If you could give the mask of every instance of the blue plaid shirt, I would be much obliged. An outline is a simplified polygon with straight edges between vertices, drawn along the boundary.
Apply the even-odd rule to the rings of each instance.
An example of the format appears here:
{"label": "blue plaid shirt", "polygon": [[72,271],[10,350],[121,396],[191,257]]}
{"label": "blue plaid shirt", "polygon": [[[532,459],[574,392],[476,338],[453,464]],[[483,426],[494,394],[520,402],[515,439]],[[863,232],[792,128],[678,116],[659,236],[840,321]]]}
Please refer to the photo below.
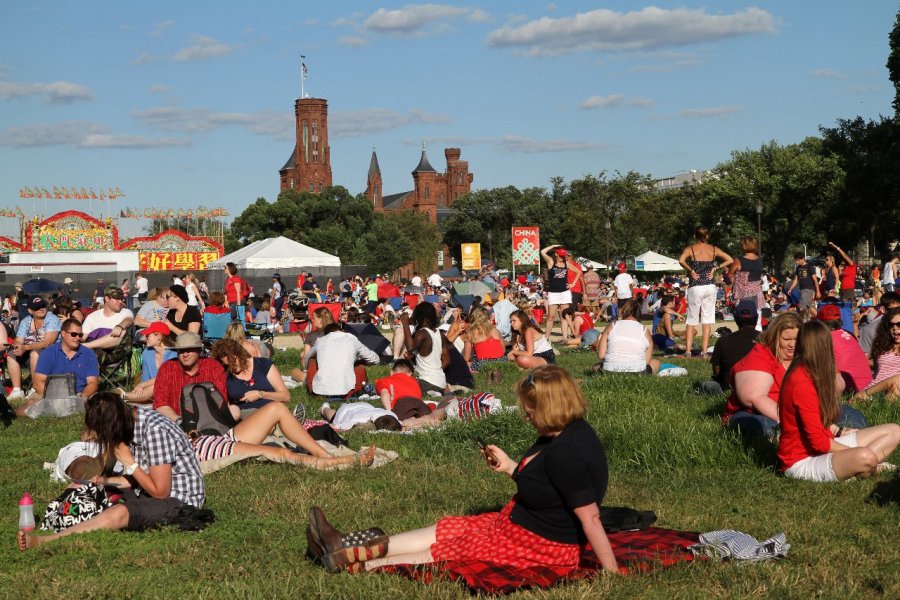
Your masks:
{"label": "blue plaid shirt", "polygon": [[202,473],[191,443],[186,435],[175,422],[155,411],[138,407],[136,414],[134,429],[134,439],[130,447],[136,461],[140,467],[146,470],[150,467],[166,464],[172,465],[171,497],[198,508],[202,508],[205,498],[205,487]]}

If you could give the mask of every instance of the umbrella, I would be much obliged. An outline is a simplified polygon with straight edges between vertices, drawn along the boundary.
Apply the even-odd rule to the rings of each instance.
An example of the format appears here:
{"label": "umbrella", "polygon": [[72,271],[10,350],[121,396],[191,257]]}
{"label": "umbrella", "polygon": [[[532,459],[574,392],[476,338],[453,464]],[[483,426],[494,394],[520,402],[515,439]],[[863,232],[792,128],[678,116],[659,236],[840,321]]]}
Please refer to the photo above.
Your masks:
{"label": "umbrella", "polygon": [[470,294],[454,294],[451,299],[451,306],[458,306],[462,308],[464,312],[468,312],[474,302],[476,297]]}
{"label": "umbrella", "polygon": [[372,323],[345,323],[342,330],[357,337],[363,345],[381,356],[390,345],[388,341]]}
{"label": "umbrella", "polygon": [[495,289],[485,282],[479,280],[477,281],[464,282],[458,283],[453,286],[453,294],[464,294],[482,296],[491,293]]}
{"label": "umbrella", "polygon": [[[398,287],[391,283],[383,283],[378,286],[377,292],[378,298],[386,298],[403,297]],[[370,301],[375,299],[370,299]]]}
{"label": "umbrella", "polygon": [[27,281],[23,284],[23,291],[28,294],[43,294],[57,292],[63,285],[45,278],[34,278]]}

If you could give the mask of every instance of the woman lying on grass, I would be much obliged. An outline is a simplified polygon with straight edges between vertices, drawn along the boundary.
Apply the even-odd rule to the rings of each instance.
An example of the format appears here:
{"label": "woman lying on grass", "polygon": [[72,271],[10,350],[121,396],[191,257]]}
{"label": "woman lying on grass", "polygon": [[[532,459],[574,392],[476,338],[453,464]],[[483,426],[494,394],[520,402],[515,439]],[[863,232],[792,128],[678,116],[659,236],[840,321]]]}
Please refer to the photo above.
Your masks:
{"label": "woman lying on grass", "polygon": [[795,354],[795,359],[784,378],[779,405],[781,421],[781,434],[778,450],[782,470],[788,477],[813,481],[841,481],[854,477],[867,477],[879,470],[879,466],[900,444],[900,425],[886,424],[857,430],[841,428],[834,424],[840,413],[838,397],[843,387],[843,380],[836,372],[830,329],[820,322],[812,321],[800,327]]}
{"label": "woman lying on grass", "polygon": [[388,537],[382,530],[376,528],[344,534],[332,527],[318,507],[310,508],[310,523],[307,534],[310,550],[331,571],[347,570],[354,572],[395,564],[418,564],[445,561],[484,561],[521,569],[548,567],[561,578],[578,568],[581,547],[589,543],[604,569],[617,572],[616,560],[601,522],[599,509],[607,488],[607,464],[603,447],[592,428],[584,420],[586,402],[578,386],[567,372],[559,367],[549,365],[536,368],[517,384],[516,395],[520,409],[540,436],[518,464],[496,445],[485,445],[482,453],[492,471],[508,474],[516,483],[517,493],[501,511],[472,516],[442,518],[434,525]]}
{"label": "woman lying on grass", "polygon": [[85,425],[99,445],[104,465],[111,466],[118,460],[125,468],[123,477],[95,477],[93,482],[123,488],[123,501],[88,520],[55,534],[38,536],[19,530],[17,538],[19,549],[24,550],[67,535],[101,529],[139,531],[165,524],[176,517],[185,505],[201,508],[205,499],[204,481],[192,447],[184,433],[173,421],[155,411],[128,405],[113,392],[100,392],[91,396],[85,403]]}

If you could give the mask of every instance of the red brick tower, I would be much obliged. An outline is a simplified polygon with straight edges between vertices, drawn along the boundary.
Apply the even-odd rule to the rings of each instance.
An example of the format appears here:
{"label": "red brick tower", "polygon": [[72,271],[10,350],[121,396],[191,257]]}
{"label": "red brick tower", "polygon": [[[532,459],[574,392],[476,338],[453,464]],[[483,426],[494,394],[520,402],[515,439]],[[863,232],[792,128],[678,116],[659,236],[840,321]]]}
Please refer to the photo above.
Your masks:
{"label": "red brick tower", "polygon": [[461,152],[459,148],[445,148],[445,155],[447,166],[446,179],[447,195],[446,206],[449,208],[458,197],[471,191],[471,184],[473,180],[473,176],[468,169],[468,161],[460,161]]}
{"label": "red brick tower", "polygon": [[330,162],[330,148],[328,142],[327,100],[316,98],[300,98],[295,101],[296,139],[294,151],[280,171],[280,190],[294,189],[320,193],[327,187],[332,186],[332,172]]}
{"label": "red brick tower", "polygon": [[424,144],[419,164],[412,172],[415,188],[413,193],[415,197],[413,202],[415,209],[428,215],[431,222],[436,224],[438,200],[442,195],[443,189],[439,189],[439,176],[435,169],[429,164]]}
{"label": "red brick tower", "polygon": [[366,197],[373,203],[375,210],[380,212],[383,207],[383,201],[382,178],[375,148],[373,148],[367,179],[367,187],[365,193]]}

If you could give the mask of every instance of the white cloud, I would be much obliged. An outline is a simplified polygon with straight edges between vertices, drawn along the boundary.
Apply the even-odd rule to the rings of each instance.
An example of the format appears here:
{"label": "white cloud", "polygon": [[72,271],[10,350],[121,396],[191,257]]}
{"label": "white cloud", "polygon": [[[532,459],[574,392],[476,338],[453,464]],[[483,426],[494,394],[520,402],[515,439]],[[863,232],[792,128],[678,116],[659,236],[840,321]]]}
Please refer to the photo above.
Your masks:
{"label": "white cloud", "polygon": [[93,95],[88,88],[79,84],[61,81],[49,83],[24,83],[0,81],[0,100],[7,100],[19,97],[36,96],[43,96],[46,102],[57,104],[62,104],[93,99]]}
{"label": "white cloud", "polygon": [[164,20],[156,24],[151,32],[151,36],[157,37],[175,25],[175,21],[171,20]]}
{"label": "white cloud", "polygon": [[332,114],[329,118],[329,134],[334,137],[359,137],[366,134],[394,129],[415,123],[423,124],[444,123],[449,123],[451,120],[449,116],[430,113],[417,109],[411,109],[407,114],[385,109],[365,109],[365,110],[337,112]]}
{"label": "white cloud", "polygon": [[365,38],[358,36],[342,36],[338,39],[338,43],[343,46],[350,47],[362,47],[367,45],[370,43]]}
{"label": "white cloud", "polygon": [[507,135],[500,138],[499,142],[503,151],[511,153],[540,153],[563,152],[593,150],[602,150],[608,148],[608,145],[597,144],[589,142],[570,140],[539,140],[522,136],[514,135]]}
{"label": "white cloud", "polygon": [[397,9],[380,8],[369,15],[357,12],[348,17],[343,17],[335,20],[332,25],[336,27],[350,26],[359,31],[368,31],[381,34],[422,36],[427,35],[440,35],[453,31],[450,21],[464,18],[473,23],[485,23],[492,20],[491,15],[483,9],[462,7],[443,4],[429,3],[425,4],[409,4]]}
{"label": "white cloud", "polygon": [[154,138],[111,134],[109,128],[100,124],[80,121],[69,121],[60,123],[35,125],[11,128],[0,132],[0,145],[20,148],[46,146],[70,146],[84,148],[124,148],[137,149],[167,147],[185,147],[191,144],[190,138]]}
{"label": "white cloud", "polygon": [[838,78],[842,76],[840,72],[836,70],[828,68],[820,68],[812,70],[812,74],[814,77],[833,78]]}
{"label": "white cloud", "polygon": [[150,54],[146,53],[140,53],[136,58],[132,60],[132,64],[138,65],[156,61],[160,59],[159,58]]}
{"label": "white cloud", "polygon": [[171,91],[171,87],[163,84],[155,84],[148,89],[149,93],[153,94],[157,94],[166,93]]}
{"label": "white cloud", "polygon": [[599,52],[629,51],[689,45],[753,34],[774,32],[776,23],[773,15],[759,8],[750,8],[727,15],[711,15],[704,11],[679,8],[672,10],[648,7],[639,11],[620,13],[604,9],[577,14],[573,17],[553,18],[545,17],[517,26],[505,25],[489,34],[488,44],[497,47],[518,48],[530,56],[553,55],[588,51]]}
{"label": "white cloud", "polygon": [[468,18],[470,21],[478,23],[486,23],[492,21],[491,15],[485,11],[481,9],[473,9],[469,15]]}
{"label": "white cloud", "polygon": [[234,48],[211,37],[200,35],[193,35],[192,40],[193,44],[182,49],[173,55],[173,61],[179,62],[198,60],[204,60],[228,54],[232,52]]}
{"label": "white cloud", "polygon": [[292,139],[294,132],[294,121],[289,112],[259,111],[253,113],[231,112],[213,112],[205,108],[184,108],[177,106],[164,106],[135,111],[131,114],[146,125],[164,131],[186,133],[207,133],[225,126],[239,126],[254,134],[271,136],[280,140]]}
{"label": "white cloud", "polygon": [[580,107],[584,109],[605,108],[610,108],[625,105],[640,108],[646,108],[654,105],[654,101],[650,99],[636,97],[628,98],[621,94],[613,94],[606,96],[593,96],[589,97],[580,103]]}
{"label": "white cloud", "polygon": [[699,118],[710,118],[727,117],[743,110],[743,106],[722,106],[720,107],[696,108],[682,110],[674,114],[666,115],[660,115],[652,118],[656,119]]}

